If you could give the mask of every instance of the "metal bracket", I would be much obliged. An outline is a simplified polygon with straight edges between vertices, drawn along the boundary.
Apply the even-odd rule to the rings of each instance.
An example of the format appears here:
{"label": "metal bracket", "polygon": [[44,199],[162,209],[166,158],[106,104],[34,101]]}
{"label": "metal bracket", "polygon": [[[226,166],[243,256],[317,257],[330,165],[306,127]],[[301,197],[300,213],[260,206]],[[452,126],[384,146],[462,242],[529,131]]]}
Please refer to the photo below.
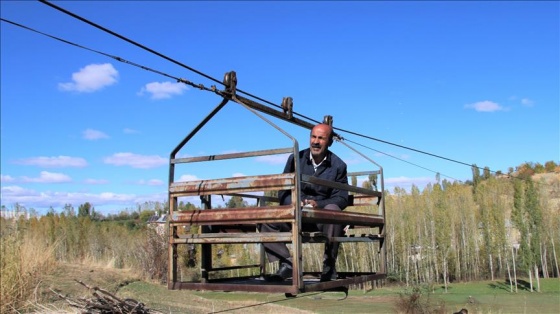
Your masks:
{"label": "metal bracket", "polygon": [[332,127],[333,123],[333,117],[330,115],[325,115],[323,120],[323,124],[326,124]]}
{"label": "metal bracket", "polygon": [[282,101],[282,108],[285,114],[287,114],[288,118],[291,119],[293,118],[293,101],[292,97],[284,97]]}
{"label": "metal bracket", "polygon": [[236,73],[235,71],[230,71],[230,72],[225,73],[223,82],[226,88],[227,89],[225,90],[233,95],[235,95],[236,91],[237,80]]}

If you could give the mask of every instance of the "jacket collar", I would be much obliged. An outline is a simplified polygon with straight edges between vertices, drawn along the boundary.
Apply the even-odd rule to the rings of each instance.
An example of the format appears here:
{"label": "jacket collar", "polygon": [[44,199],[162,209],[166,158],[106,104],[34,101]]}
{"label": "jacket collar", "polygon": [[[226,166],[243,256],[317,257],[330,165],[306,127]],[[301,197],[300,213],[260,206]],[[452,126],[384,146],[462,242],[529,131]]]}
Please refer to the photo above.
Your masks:
{"label": "jacket collar", "polygon": [[[327,149],[326,157],[322,164],[318,167],[326,166],[330,166],[331,164],[331,159],[332,153],[331,151]],[[303,154],[307,164],[312,165],[311,155],[310,148],[308,148],[304,150],[304,154]]]}

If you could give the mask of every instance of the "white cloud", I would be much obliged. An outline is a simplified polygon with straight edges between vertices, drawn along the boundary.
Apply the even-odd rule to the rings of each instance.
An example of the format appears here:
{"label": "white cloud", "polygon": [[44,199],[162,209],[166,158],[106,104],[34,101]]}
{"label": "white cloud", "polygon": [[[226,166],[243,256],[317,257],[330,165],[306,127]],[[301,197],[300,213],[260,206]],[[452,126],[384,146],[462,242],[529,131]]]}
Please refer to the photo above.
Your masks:
{"label": "white cloud", "polygon": [[503,107],[497,103],[491,101],[485,100],[487,101],[482,101],[470,104],[465,105],[465,108],[470,109],[474,109],[475,111],[482,112],[506,111],[507,109]]}
{"label": "white cloud", "polygon": [[8,175],[0,175],[0,182],[14,182],[15,180],[16,179]]}
{"label": "white cloud", "polygon": [[55,156],[51,157],[35,157],[17,160],[15,162],[16,164],[36,166],[43,167],[50,167],[54,168],[56,167],[60,168],[65,167],[75,167],[82,168],[87,166],[88,164],[86,160],[82,158],[77,157],[63,156]]}
{"label": "white cloud", "polygon": [[124,128],[126,129],[123,129],[123,132],[126,134],[136,134],[141,133],[137,130],[128,128]]}
{"label": "white cloud", "polygon": [[386,178],[384,179],[385,190],[397,187],[402,188],[408,191],[413,185],[421,189],[422,189],[430,183],[435,184],[436,182],[435,177],[419,177],[413,178],[401,176],[400,177]]}
{"label": "white cloud", "polygon": [[1,188],[2,196],[3,200],[11,196],[19,196],[34,195],[38,195],[38,193],[32,190],[21,188],[23,187],[17,186],[6,186]]}
{"label": "white cloud", "polygon": [[405,160],[409,160],[410,159],[410,155],[406,154],[402,154],[399,156],[401,156],[400,158]]}
{"label": "white cloud", "polygon": [[181,176],[178,181],[181,182],[192,181],[196,181],[200,180],[197,176],[188,174]]}
{"label": "white cloud", "polygon": [[108,138],[110,137],[106,134],[104,132],[92,129],[87,129],[81,133],[84,139],[89,140],[96,140],[101,139]]}
{"label": "white cloud", "polygon": [[355,155],[354,155],[350,157],[344,157],[343,159],[344,161],[348,166],[353,165],[357,165],[363,163],[364,163],[365,159],[363,157]]}
{"label": "white cloud", "polygon": [[232,177],[242,177],[246,176],[246,174],[240,173],[234,173],[233,172]]}
{"label": "white cloud", "polygon": [[145,92],[151,94],[151,99],[165,99],[170,98],[175,95],[181,95],[187,89],[186,85],[181,83],[163,82],[154,82],[146,84],[138,94],[143,95]]}
{"label": "white cloud", "polygon": [[94,198],[100,201],[105,201],[116,202],[114,201],[121,202],[128,202],[134,198],[136,196],[133,194],[119,194],[111,192],[102,192],[104,193],[96,194]]}
{"label": "white cloud", "polygon": [[[141,195],[136,196],[134,200],[136,205],[137,204],[141,204],[146,202],[161,201],[167,201],[168,197],[167,191],[164,192]],[[198,197],[193,197],[193,199],[198,199],[200,204],[200,198]]]}
{"label": "white cloud", "polygon": [[108,180],[102,179],[93,179],[89,178],[85,180],[84,181],[85,184],[93,185],[97,185],[108,184],[109,182]]}
{"label": "white cloud", "polygon": [[162,180],[156,179],[152,179],[150,180],[140,180],[136,182],[136,184],[141,185],[156,186],[160,186],[164,185],[164,182]]}
{"label": "white cloud", "polygon": [[523,106],[530,107],[534,106],[534,101],[530,99],[526,98],[522,98],[524,99],[521,99],[521,103]]}
{"label": "white cloud", "polygon": [[72,74],[72,82],[63,83],[59,83],[59,89],[64,91],[93,92],[99,90],[107,86],[109,86],[117,82],[118,72],[110,63],[106,63],[104,64],[92,64],[88,65],[76,72]]}
{"label": "white cloud", "polygon": [[385,179],[385,183],[388,184],[394,185],[405,184],[428,183],[434,181],[434,178],[430,177],[424,177],[412,178],[401,176],[400,177],[388,178]]}
{"label": "white cloud", "polygon": [[62,183],[71,182],[72,180],[70,177],[64,174],[60,173],[55,173],[44,171],[42,171],[39,177],[34,178],[26,177],[27,176],[22,177],[23,182],[38,183]]}
{"label": "white cloud", "polygon": [[145,169],[158,167],[164,165],[168,163],[168,159],[155,155],[148,156],[135,154],[131,153],[117,153],[103,159],[106,164],[111,164],[117,166],[130,166],[134,168],[140,168]]}
{"label": "white cloud", "polygon": [[[86,202],[90,203],[95,207],[105,205],[121,205],[130,206],[139,202],[141,198],[133,194],[118,194],[109,192],[105,192],[97,194],[89,193],[63,192],[51,192],[53,191],[39,192],[31,189],[27,189],[17,186],[7,186],[1,188],[2,200],[2,204],[13,204],[17,203],[28,208],[37,208],[62,207],[66,204],[71,204],[75,207]],[[165,197],[159,197],[158,199],[165,199]]]}
{"label": "white cloud", "polygon": [[277,155],[273,155],[261,156],[255,158],[257,162],[273,165],[285,164],[289,156],[289,154],[281,154]]}

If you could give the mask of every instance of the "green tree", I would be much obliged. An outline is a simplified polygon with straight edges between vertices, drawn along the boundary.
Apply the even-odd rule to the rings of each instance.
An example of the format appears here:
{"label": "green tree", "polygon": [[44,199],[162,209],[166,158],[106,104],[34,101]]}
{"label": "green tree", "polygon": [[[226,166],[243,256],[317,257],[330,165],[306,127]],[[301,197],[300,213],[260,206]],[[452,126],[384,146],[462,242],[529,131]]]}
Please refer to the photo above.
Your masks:
{"label": "green tree", "polygon": [[139,216],[139,220],[143,222],[147,222],[151,216],[152,217],[154,214],[154,212],[150,210],[144,210],[140,212]]}
{"label": "green tree", "polygon": [[377,182],[377,175],[375,174],[370,174],[368,177],[368,181],[370,182],[371,186],[371,188],[375,190],[376,191],[378,191]]}
{"label": "green tree", "polygon": [[529,181],[521,180],[514,180],[514,207],[512,213],[512,220],[520,235],[519,247],[517,260],[521,268],[525,270],[530,277],[531,291],[532,289],[532,267],[534,262],[533,257],[534,257],[531,246],[532,241],[531,238],[531,219],[529,216],[528,204],[529,205],[534,201],[528,200],[527,188],[526,186]]}
{"label": "green tree", "polygon": [[481,180],[480,170],[475,163],[471,167],[472,174],[473,194],[476,198],[476,189]]}
{"label": "green tree", "polygon": [[51,206],[50,205],[48,212],[47,210],[46,216],[52,216],[56,215],[56,213],[53,207]]}
{"label": "green tree", "polygon": [[545,167],[541,164],[537,162],[534,166],[535,173],[545,173]]}
{"label": "green tree", "polygon": [[80,205],[79,204],[78,213],[78,217],[89,217],[92,212],[92,205],[88,202],[85,203]]}
{"label": "green tree", "polygon": [[63,209],[63,213],[68,217],[75,217],[75,212],[74,207],[70,204],[65,204]]}
{"label": "green tree", "polygon": [[247,207],[248,205],[246,201],[245,202],[241,196],[239,196],[235,195],[230,198],[226,204],[226,208],[236,208]]}
{"label": "green tree", "polygon": [[548,172],[554,172],[557,166],[555,162],[553,161],[547,161],[545,164],[545,171]]}
{"label": "green tree", "polygon": [[486,181],[487,180],[491,177],[491,172],[489,168],[489,167],[485,166],[487,167],[484,167],[483,172],[483,177]]}
{"label": "green tree", "polygon": [[538,192],[533,181],[529,180],[526,184],[526,191],[525,206],[527,210],[528,226],[530,236],[529,241],[530,256],[529,275],[534,267],[535,272],[535,278],[537,281],[537,291],[539,291],[538,278],[539,274],[538,269],[538,261],[541,260],[541,240],[543,232],[542,230],[543,222],[543,214],[540,205]]}

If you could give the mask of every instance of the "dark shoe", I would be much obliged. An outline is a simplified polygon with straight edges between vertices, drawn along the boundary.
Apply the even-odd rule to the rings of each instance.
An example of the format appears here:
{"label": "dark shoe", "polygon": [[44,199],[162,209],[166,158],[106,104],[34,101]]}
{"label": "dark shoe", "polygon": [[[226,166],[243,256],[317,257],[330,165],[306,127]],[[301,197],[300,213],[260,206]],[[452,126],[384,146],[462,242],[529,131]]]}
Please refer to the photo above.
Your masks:
{"label": "dark shoe", "polygon": [[333,265],[324,264],[320,279],[321,282],[323,282],[335,280],[337,279],[337,274],[335,266]]}
{"label": "dark shoe", "polygon": [[274,274],[266,278],[267,281],[280,282],[292,277],[293,271],[292,266],[286,263],[282,263],[280,266],[279,270]]}

